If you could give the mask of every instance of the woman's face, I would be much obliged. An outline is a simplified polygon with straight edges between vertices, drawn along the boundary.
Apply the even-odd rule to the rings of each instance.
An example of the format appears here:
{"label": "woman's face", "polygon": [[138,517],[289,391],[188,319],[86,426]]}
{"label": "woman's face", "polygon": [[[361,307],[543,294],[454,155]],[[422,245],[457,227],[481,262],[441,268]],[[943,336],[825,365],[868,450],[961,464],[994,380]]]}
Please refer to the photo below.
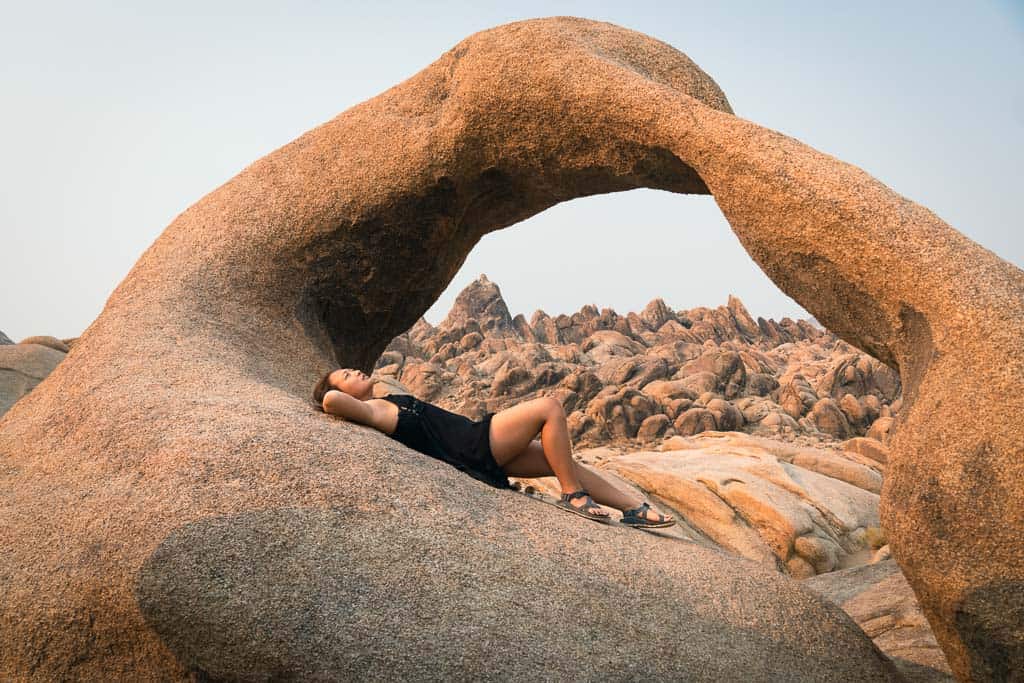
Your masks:
{"label": "woman's face", "polygon": [[372,387],[375,381],[360,371],[349,368],[344,368],[333,371],[330,376],[330,382],[333,387],[348,394],[361,399],[372,394]]}

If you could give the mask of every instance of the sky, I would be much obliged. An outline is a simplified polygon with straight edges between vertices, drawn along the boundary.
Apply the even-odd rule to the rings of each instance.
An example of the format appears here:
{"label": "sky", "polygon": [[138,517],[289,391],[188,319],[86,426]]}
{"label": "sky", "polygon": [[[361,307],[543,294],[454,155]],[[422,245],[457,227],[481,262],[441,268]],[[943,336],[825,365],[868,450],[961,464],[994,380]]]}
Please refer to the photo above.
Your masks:
{"label": "sky", "polygon": [[[173,218],[251,163],[326,120],[408,78],[473,32],[528,18],[571,14],[610,22],[657,37],[687,54],[722,87],[737,115],[775,129],[861,168],[1018,267],[1024,266],[1019,202],[1024,136],[1024,7],[1020,0],[961,2],[556,2],[224,2],[5,2],[0,42],[0,329],[16,341],[31,335],[78,336],[100,313],[109,295]],[[512,313],[571,313],[588,303],[625,314],[660,296],[674,309],[721,305],[735,293],[756,317],[808,316],[760,271],[739,244],[712,198],[636,190],[573,200],[482,239],[425,318],[435,324],[445,316],[459,290],[483,273],[498,284]]]}

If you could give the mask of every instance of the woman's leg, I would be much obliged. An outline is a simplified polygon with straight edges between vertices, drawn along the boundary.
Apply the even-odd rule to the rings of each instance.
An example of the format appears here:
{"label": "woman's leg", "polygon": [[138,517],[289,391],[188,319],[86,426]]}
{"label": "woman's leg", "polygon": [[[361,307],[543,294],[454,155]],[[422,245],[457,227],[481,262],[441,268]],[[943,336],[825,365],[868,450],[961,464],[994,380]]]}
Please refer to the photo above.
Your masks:
{"label": "woman's leg", "polygon": [[583,488],[577,475],[572,456],[564,410],[560,402],[552,397],[542,397],[521,403],[497,413],[492,417],[489,434],[491,450],[497,464],[502,467],[525,451],[536,435],[540,432],[543,453],[552,472],[559,480],[564,494]]}
{"label": "woman's leg", "polygon": [[[596,470],[584,464],[574,461],[578,479],[596,502],[623,511],[640,506],[644,502],[644,498],[632,491],[623,490]],[[503,466],[504,472],[510,476],[524,478],[534,478],[554,475],[545,458],[541,442],[534,439],[524,452]],[[652,508],[646,511],[646,517],[653,522],[660,519],[659,514]],[[672,515],[665,515],[670,520]]]}
{"label": "woman's leg", "polygon": [[[642,504],[643,498],[622,491],[595,471],[574,461],[572,456],[564,410],[560,402],[549,396],[521,403],[497,413],[492,418],[490,430],[490,442],[492,453],[496,461],[508,475],[522,477],[557,476],[564,494],[585,488],[596,502],[623,510],[634,508]],[[648,519],[657,520],[658,516],[653,510],[647,513]],[[572,501],[578,507],[583,504],[584,499],[577,498]],[[539,430],[542,436],[539,442],[534,439]]]}

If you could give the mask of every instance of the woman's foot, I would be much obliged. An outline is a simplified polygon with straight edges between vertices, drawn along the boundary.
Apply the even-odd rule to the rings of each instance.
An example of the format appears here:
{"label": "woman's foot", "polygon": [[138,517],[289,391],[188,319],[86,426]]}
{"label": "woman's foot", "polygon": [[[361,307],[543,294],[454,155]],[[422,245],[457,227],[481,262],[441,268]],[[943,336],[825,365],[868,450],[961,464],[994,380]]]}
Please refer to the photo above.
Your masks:
{"label": "woman's foot", "polygon": [[564,492],[561,497],[559,505],[581,515],[598,521],[605,522],[610,521],[610,514],[595,502],[583,488],[573,492]]}
{"label": "woman's foot", "polygon": [[639,507],[623,510],[623,516],[620,523],[631,526],[640,527],[666,527],[674,525],[676,522],[671,515],[664,515],[651,508],[648,502],[643,502]]}

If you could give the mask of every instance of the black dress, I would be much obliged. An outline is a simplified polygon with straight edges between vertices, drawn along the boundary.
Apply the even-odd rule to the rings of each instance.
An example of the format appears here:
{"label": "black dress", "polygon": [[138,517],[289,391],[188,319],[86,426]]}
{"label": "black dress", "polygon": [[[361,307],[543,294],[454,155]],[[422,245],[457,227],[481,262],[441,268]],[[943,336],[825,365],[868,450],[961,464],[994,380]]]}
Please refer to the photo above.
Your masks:
{"label": "black dress", "polygon": [[477,479],[497,488],[512,488],[507,476],[495,460],[491,451],[489,437],[490,423],[494,413],[487,413],[482,420],[474,421],[408,395],[397,394],[381,397],[399,407],[397,425],[391,437],[413,449],[445,462]]}

